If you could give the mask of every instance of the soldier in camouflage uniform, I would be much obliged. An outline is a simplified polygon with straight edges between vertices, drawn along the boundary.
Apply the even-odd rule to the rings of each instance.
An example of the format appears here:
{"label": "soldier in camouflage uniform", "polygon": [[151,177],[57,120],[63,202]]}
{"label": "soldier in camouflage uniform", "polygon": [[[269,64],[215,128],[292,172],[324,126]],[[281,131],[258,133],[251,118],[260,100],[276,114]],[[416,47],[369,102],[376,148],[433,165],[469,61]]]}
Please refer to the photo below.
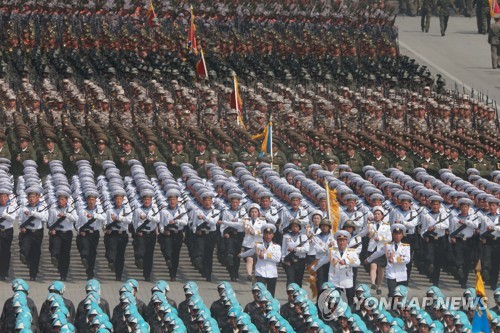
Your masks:
{"label": "soldier in camouflage uniform", "polygon": [[395,114],[388,119],[387,122],[388,128],[395,132],[404,132],[405,127],[404,118],[404,113],[403,108],[399,105],[397,105]]}
{"label": "soldier in camouflage uniform", "polygon": [[458,12],[452,0],[437,0],[436,3],[436,8],[439,18],[441,35],[444,37],[447,29],[449,16],[450,14],[450,10],[452,9],[456,12]]}
{"label": "soldier in camouflage uniform", "polygon": [[0,131],[0,158],[4,158],[10,160],[11,160],[11,155],[8,143],[7,144],[6,139],[7,139],[5,133],[2,131]]}
{"label": "soldier in camouflage uniform", "polygon": [[476,8],[475,7],[476,13],[476,19],[477,23],[478,33],[482,34],[486,34],[489,32],[490,26],[491,17],[490,16],[490,10],[489,1],[487,0],[473,0],[473,4]]}
{"label": "soldier in camouflage uniform", "polygon": [[307,103],[305,106],[304,111],[304,115],[299,118],[298,123],[298,127],[302,130],[310,130],[314,128],[313,110],[313,106],[312,103]]}

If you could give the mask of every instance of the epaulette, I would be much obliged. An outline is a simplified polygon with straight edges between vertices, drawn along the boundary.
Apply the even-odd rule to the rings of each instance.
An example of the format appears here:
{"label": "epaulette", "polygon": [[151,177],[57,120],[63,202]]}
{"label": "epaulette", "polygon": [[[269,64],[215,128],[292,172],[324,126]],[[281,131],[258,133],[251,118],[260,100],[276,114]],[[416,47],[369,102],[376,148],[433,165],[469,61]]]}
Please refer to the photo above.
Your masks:
{"label": "epaulette", "polygon": [[392,241],[388,242],[384,243],[387,245],[393,244],[392,243]]}
{"label": "epaulette", "polygon": [[402,246],[410,246],[410,244],[405,243],[401,243]]}
{"label": "epaulette", "polygon": [[354,248],[347,248],[346,251],[351,251],[352,253],[352,251],[356,252],[356,249]]}
{"label": "epaulette", "polygon": [[390,223],[388,222],[384,222],[381,224],[390,225]]}

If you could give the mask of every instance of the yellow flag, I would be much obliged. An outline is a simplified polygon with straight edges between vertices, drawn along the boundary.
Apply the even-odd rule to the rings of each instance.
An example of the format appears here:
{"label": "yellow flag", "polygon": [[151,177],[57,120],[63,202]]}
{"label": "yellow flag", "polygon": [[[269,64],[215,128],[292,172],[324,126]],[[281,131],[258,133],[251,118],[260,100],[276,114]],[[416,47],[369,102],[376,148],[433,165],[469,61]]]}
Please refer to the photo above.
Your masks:
{"label": "yellow flag", "polygon": [[340,206],[336,196],[337,196],[337,192],[336,189],[332,190],[330,188],[328,184],[326,178],[325,181],[325,188],[327,196],[327,200],[328,212],[329,219],[332,225],[332,233],[334,233],[338,231],[338,225],[340,218]]}

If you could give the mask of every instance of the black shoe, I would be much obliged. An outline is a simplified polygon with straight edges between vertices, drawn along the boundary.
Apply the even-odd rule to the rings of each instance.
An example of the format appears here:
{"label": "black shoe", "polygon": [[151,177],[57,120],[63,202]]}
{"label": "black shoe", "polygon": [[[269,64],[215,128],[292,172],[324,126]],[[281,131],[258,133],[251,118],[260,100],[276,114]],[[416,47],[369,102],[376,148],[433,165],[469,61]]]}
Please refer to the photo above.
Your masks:
{"label": "black shoe", "polygon": [[166,263],[167,266],[170,270],[172,268],[172,264],[171,260],[167,260]]}
{"label": "black shoe", "polygon": [[143,269],[143,260],[141,259],[137,259],[135,262],[135,263],[137,267],[137,268],[142,269]]}
{"label": "black shoe", "polygon": [[60,281],[65,281],[68,279],[66,277],[62,277],[61,276]]}
{"label": "black shoe", "polygon": [[429,30],[427,29],[425,31],[427,34]]}
{"label": "black shoe", "polygon": [[144,280],[148,282],[151,281],[151,277],[147,276],[149,277],[145,277]]}
{"label": "black shoe", "polygon": [[58,266],[58,258],[54,256],[51,257],[51,262],[53,265],[53,266],[57,268]]}
{"label": "black shoe", "polygon": [[172,282],[176,281],[176,277],[171,277],[170,280]]}
{"label": "black shoe", "polygon": [[238,282],[238,278],[234,277],[232,277],[231,280],[231,282]]}
{"label": "black shoe", "polygon": [[82,258],[81,261],[84,268],[84,269],[88,269],[88,262],[87,258]]}
{"label": "black shoe", "polygon": [[112,272],[114,273],[116,270],[115,266],[113,262],[109,262],[108,265],[108,267],[111,271]]}
{"label": "black shoe", "polygon": [[206,281],[209,282],[213,281],[212,280],[212,278],[210,277],[206,277]]}
{"label": "black shoe", "polygon": [[123,279],[120,277],[115,277],[115,281],[120,281]]}
{"label": "black shoe", "polygon": [[24,254],[20,254],[20,261],[25,265],[27,265],[27,261],[25,256]]}
{"label": "black shoe", "polygon": [[36,277],[32,276],[34,277],[30,277],[30,281],[36,281]]}
{"label": "black shoe", "polygon": [[443,32],[440,33],[442,34],[440,35],[445,36],[445,33]]}
{"label": "black shoe", "polygon": [[6,279],[6,277],[4,276],[0,276],[0,281],[5,281]]}

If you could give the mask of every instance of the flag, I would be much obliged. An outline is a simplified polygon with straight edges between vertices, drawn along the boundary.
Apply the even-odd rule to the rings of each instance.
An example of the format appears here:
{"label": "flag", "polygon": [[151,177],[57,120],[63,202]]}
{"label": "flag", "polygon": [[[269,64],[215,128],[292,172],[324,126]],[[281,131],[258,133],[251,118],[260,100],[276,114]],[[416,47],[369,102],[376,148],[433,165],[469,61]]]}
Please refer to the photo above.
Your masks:
{"label": "flag", "polygon": [[481,262],[479,261],[476,267],[476,282],[475,287],[477,296],[474,315],[472,323],[472,333],[490,333],[490,327],[489,323],[492,319],[491,315],[487,307],[486,300],[486,295],[484,283],[481,274]]}
{"label": "flag", "polygon": [[338,201],[336,197],[337,193],[336,189],[332,190],[330,188],[328,183],[326,179],[325,180],[325,188],[327,197],[328,217],[332,225],[332,234],[338,231],[338,223],[340,219],[340,206]]}
{"label": "flag", "polygon": [[196,39],[195,33],[196,31],[196,27],[194,21],[194,17],[193,8],[191,5],[190,10],[191,16],[189,32],[188,37],[188,51],[193,53],[197,55],[198,53]]}
{"label": "flag", "polygon": [[156,17],[153,4],[151,0],[147,11],[148,25],[149,27],[153,26],[153,21]]}
{"label": "flag", "polygon": [[236,75],[233,76],[234,82],[234,86],[232,94],[231,93],[231,98],[230,105],[232,109],[236,109],[238,113],[238,124],[241,124],[242,128],[246,130],[246,128],[243,122],[242,111],[243,104],[239,93],[238,81]]}
{"label": "flag", "polygon": [[261,146],[261,154],[265,154],[264,153],[268,154],[273,155],[272,148],[272,119],[268,124],[264,130],[264,139]]}
{"label": "flag", "polygon": [[204,56],[203,49],[200,49],[201,57],[199,61],[197,62],[196,67],[196,72],[199,77],[208,79],[208,73]]}
{"label": "flag", "polygon": [[490,12],[490,17],[493,17],[495,13],[496,14],[500,14],[500,7],[498,3],[498,0],[488,0],[489,4]]}

